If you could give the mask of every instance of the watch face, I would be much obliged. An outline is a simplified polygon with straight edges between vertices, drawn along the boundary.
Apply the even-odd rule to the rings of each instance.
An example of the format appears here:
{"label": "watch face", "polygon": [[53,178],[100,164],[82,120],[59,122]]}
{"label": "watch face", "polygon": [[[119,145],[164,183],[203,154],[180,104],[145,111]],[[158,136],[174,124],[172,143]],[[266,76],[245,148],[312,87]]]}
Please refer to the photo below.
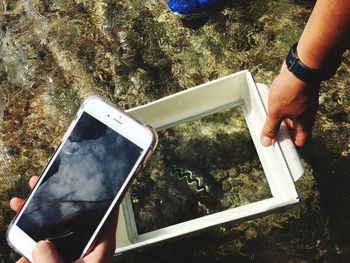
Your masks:
{"label": "watch face", "polygon": [[296,54],[296,44],[294,44],[290,50],[286,58],[286,63],[288,70],[292,72],[293,68],[295,64],[298,59],[298,56]]}

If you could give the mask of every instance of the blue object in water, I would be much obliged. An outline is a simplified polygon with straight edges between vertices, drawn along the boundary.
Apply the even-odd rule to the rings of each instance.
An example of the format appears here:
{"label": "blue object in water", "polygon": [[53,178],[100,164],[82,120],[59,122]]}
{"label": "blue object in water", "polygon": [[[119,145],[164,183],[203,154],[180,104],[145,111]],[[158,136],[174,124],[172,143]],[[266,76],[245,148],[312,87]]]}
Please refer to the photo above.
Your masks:
{"label": "blue object in water", "polygon": [[190,16],[194,14],[206,12],[212,8],[222,0],[169,0],[168,2],[168,6],[172,12],[185,16]]}

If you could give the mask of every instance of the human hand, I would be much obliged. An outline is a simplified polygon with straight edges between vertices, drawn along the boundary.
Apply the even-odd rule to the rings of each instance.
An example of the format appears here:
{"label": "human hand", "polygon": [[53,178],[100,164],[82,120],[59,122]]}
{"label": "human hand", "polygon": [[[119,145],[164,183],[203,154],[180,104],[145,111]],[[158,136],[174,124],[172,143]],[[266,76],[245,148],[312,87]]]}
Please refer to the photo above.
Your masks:
{"label": "human hand", "polygon": [[[86,256],[75,261],[75,263],[83,263],[108,262],[112,262],[112,258],[114,254],[116,244],[115,235],[117,224],[118,215],[118,211],[114,211],[109,221],[106,225],[101,234],[95,246],[91,252]],[[40,241],[36,246],[33,251],[33,259],[35,263],[63,263],[63,261],[58,254],[53,243],[49,241]],[[11,209],[18,213],[21,209],[24,204],[24,200],[20,198],[15,197],[11,199],[10,204]],[[29,185],[32,189],[40,177],[34,176],[29,180]],[[29,261],[23,257],[16,262],[18,263],[29,263]]]}
{"label": "human hand", "polygon": [[274,80],[269,90],[268,99],[268,115],[263,127],[260,140],[263,146],[270,146],[275,142],[281,122],[284,121],[291,133],[292,140],[295,145],[300,147],[304,145],[311,136],[312,128],[313,127],[318,105],[319,89],[320,83],[311,84],[303,82],[297,78],[288,70],[286,65],[283,64],[279,75]]}

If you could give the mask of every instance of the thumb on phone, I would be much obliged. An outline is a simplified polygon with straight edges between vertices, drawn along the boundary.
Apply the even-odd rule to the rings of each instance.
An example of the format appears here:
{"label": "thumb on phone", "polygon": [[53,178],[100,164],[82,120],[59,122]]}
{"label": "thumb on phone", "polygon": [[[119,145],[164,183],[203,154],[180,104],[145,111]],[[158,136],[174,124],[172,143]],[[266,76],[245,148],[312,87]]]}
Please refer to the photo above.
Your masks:
{"label": "thumb on phone", "polygon": [[43,241],[39,241],[33,250],[33,257],[34,263],[64,263],[62,259],[60,257],[53,243],[47,240]]}

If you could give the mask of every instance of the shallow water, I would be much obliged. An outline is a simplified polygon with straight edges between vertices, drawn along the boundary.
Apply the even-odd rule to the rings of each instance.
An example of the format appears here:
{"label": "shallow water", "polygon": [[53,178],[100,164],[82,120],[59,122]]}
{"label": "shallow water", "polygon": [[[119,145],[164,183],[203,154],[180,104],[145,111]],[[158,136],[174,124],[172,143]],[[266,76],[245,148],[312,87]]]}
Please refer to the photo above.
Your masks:
{"label": "shallow water", "polygon": [[[99,94],[108,98],[122,108],[127,109],[243,69],[250,69],[258,82],[270,83],[277,72],[289,47],[299,36],[312,7],[313,1],[293,0],[253,0],[227,1],[223,7],[206,16],[189,21],[178,18],[168,10],[165,1],[108,1],[60,0],[56,1],[36,0],[3,0],[0,4],[0,168],[1,206],[0,215],[1,237],[14,214],[9,211],[8,201],[13,195],[25,196],[28,192],[27,181],[30,176],[39,174],[55,148],[83,98],[91,94]],[[119,262],[218,262],[285,262],[347,262],[350,255],[350,210],[349,116],[349,74],[350,56],[346,54],[344,61],[335,78],[323,84],[320,99],[319,113],[315,125],[313,141],[300,151],[306,174],[298,181],[297,186],[303,201],[300,207],[235,226],[218,228],[200,235],[183,239],[122,256],[115,260]],[[0,262],[12,262],[14,256],[2,237]],[[178,167],[196,173],[193,168],[182,165]],[[177,184],[187,184],[174,178]]]}
{"label": "shallow water", "polygon": [[202,118],[198,120],[176,126],[159,132],[159,142],[157,148],[144,171],[135,181],[131,187],[130,197],[135,217],[138,234],[148,232],[196,218],[259,201],[272,197],[268,183],[258,157],[241,109],[239,107]]}

